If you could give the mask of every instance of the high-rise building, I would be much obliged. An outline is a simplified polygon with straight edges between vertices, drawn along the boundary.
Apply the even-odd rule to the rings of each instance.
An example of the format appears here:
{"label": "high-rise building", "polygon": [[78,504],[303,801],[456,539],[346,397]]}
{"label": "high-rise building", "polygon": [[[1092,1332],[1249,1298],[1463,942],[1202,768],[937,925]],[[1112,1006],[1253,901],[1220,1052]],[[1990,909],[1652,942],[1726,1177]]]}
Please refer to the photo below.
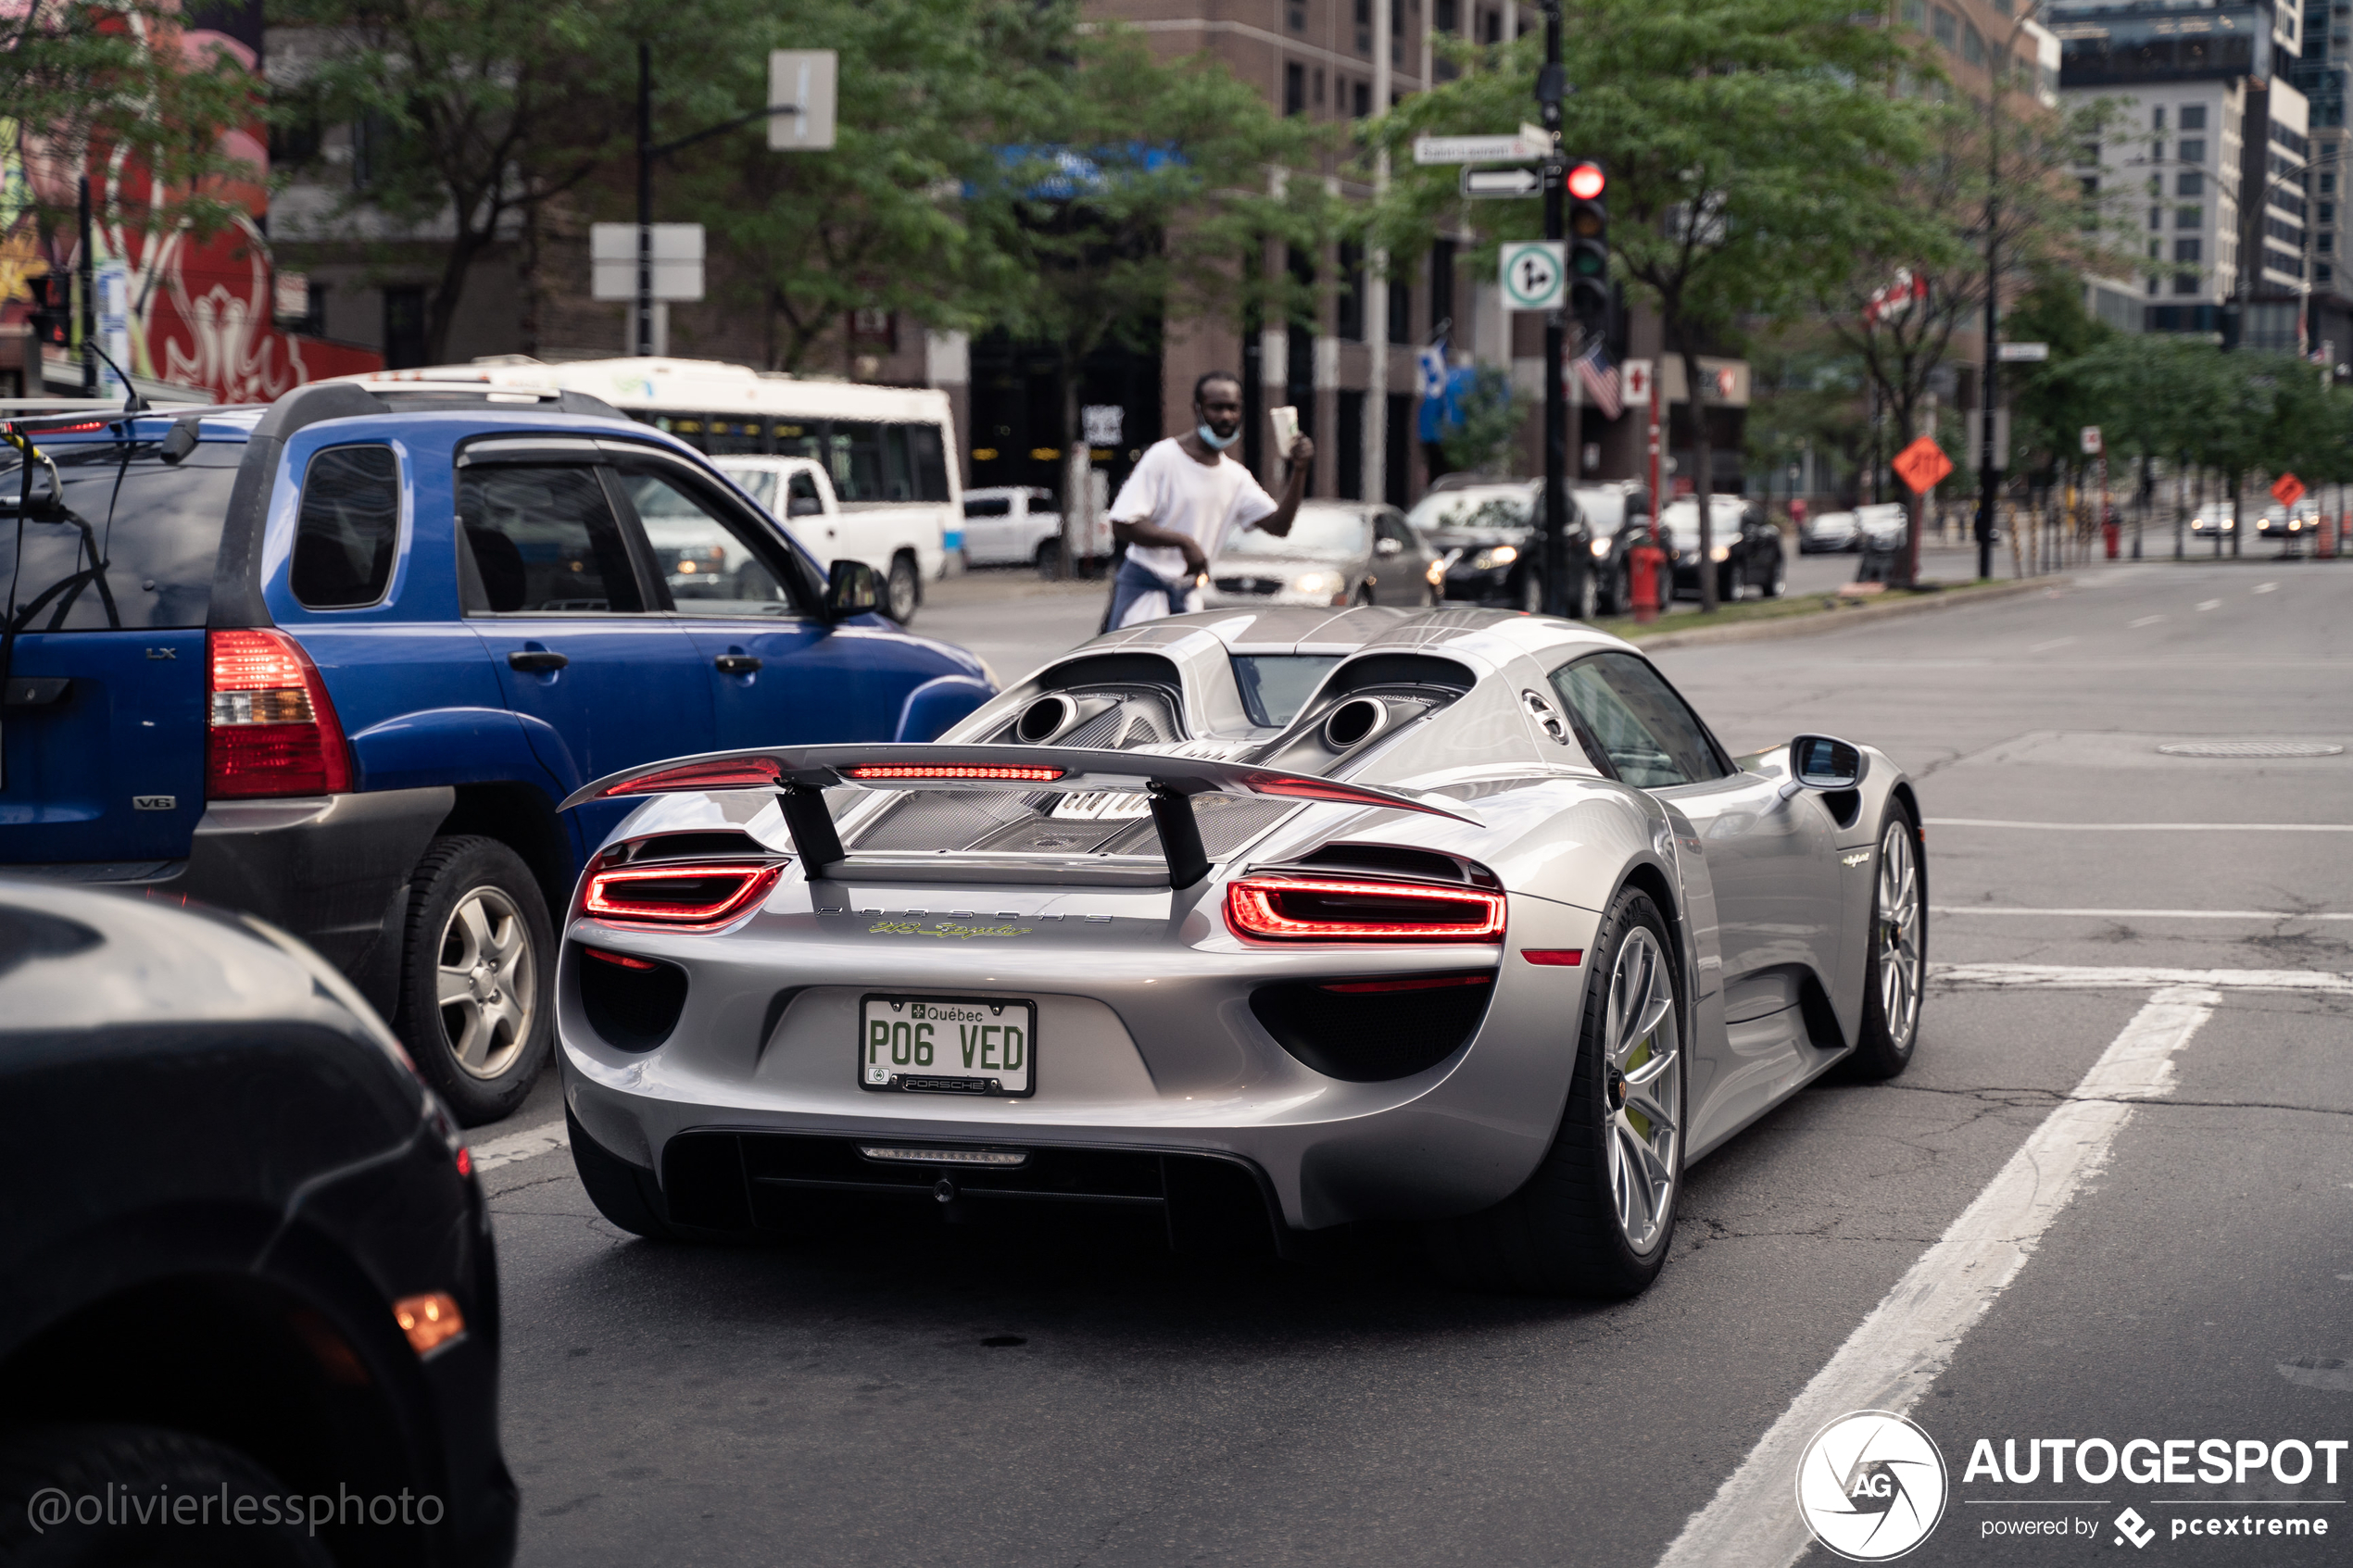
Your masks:
{"label": "high-rise building", "polygon": [[2145,252],[2141,275],[2144,325],[2149,331],[2225,334],[2235,304],[2239,342],[2249,348],[2295,350],[2304,348],[2316,258],[2313,129],[2308,98],[2296,84],[2304,39],[2304,0],[2052,0],[2049,24],[2061,44],[2061,95],[2072,104],[2104,100],[2118,106],[2120,119],[2097,144],[2085,145],[2077,173],[2112,212],[2125,212]]}

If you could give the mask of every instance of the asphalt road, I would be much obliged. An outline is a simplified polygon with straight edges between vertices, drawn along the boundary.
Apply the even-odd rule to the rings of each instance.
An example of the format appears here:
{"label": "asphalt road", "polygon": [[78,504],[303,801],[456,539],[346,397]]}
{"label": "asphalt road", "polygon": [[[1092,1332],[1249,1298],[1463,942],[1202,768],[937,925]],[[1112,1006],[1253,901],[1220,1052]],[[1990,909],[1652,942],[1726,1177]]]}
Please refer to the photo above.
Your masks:
{"label": "asphalt road", "polygon": [[[1908,1563],[2054,1562],[2101,1553],[2197,1562],[2336,1562],[2353,1550],[2353,1449],[2318,1450],[2301,1483],[2266,1469],[2202,1482],[2196,1443],[2353,1440],[2353,760],[2175,758],[2159,745],[2213,738],[2353,741],[2353,567],[2248,563],[2104,567],[2061,590],[1796,639],[1665,652],[1659,661],[1737,751],[1818,729],[1878,743],[1915,774],[1927,808],[1935,984],[1912,1071],[1890,1085],[1819,1085],[1691,1171],[1671,1261],[1646,1297],[1607,1306],[1458,1294],[1371,1243],[1310,1266],[1179,1263],[1119,1235],[1045,1228],[991,1236],[933,1229],[776,1249],[681,1249],[626,1239],[596,1217],[562,1154],[532,1152],[551,1098],[480,1135],[502,1248],[508,1455],[523,1488],[523,1564],[1483,1564],[1831,1562],[1799,1526],[1792,1485],[1817,1416],[1880,1405],[1907,1409],[1942,1451],[1951,1501]],[[2035,1440],[2189,1441],[2174,1481],[2011,1480],[1969,1463],[1979,1438],[2023,1470]],[[1091,631],[1095,598],[937,604],[918,629],[971,638],[1009,678],[1040,637]],[[2274,1516],[2327,1536],[2266,1534]]]}

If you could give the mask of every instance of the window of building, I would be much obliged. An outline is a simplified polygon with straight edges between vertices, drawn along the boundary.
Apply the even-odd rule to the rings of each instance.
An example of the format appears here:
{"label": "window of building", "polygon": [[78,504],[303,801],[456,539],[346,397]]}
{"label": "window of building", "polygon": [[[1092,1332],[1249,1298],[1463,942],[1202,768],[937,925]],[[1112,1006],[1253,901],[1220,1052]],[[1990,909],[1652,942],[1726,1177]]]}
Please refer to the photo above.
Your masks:
{"label": "window of building", "polygon": [[1326,83],[1326,74],[1321,67],[1315,69],[1313,80],[1313,102],[1318,108],[1325,104]]}
{"label": "window of building", "polygon": [[2315,268],[2315,282],[2318,286],[2331,286],[2333,282],[2333,266],[2322,264]]}
{"label": "window of building", "polygon": [[1340,289],[1336,302],[1335,323],[1336,335],[1345,342],[1362,342],[1365,334],[1365,273],[1362,247],[1353,243],[1344,242],[1339,246]]}
{"label": "window of building", "polygon": [[1961,52],[1965,62],[1973,66],[1982,66],[1987,58],[1983,37],[1973,25],[1963,24],[1961,39]]}
{"label": "window of building", "polygon": [[2332,172],[2322,172],[2319,178],[2319,188],[2321,194],[2334,194],[2336,187],[2336,175]]}
{"label": "window of building", "polygon": [[2161,133],[2166,128],[2167,109],[2162,104],[2153,107],[2151,113],[2151,129]]}
{"label": "window of building", "polygon": [[1932,33],[1936,42],[1949,48],[1957,44],[1958,25],[1957,19],[1952,12],[1938,7],[1932,14]]}
{"label": "window of building", "polygon": [[427,354],[427,324],[425,293],[422,286],[399,285],[383,289],[384,322],[384,351],[386,369],[409,369],[432,363]]}
{"label": "window of building", "polygon": [[2177,154],[2178,161],[2187,164],[2202,164],[2206,157],[2206,141],[2202,138],[2184,138],[2178,144]]}
{"label": "window of building", "polygon": [[1501,43],[1503,19],[1500,11],[1489,11],[1484,16],[1481,33],[1482,43],[1491,45]]}
{"label": "window of building", "polygon": [[2318,253],[2323,255],[2333,254],[2334,234],[2323,231],[2315,237],[2315,248]]}
{"label": "window of building", "polygon": [[2162,284],[2162,279],[2157,275],[2150,275],[2146,281],[2148,295],[2157,295],[2161,292]]}
{"label": "window of building", "polygon": [[1303,0],[1289,0],[1286,8],[1286,23],[1290,31],[1304,32],[1307,25],[1307,11]]}
{"label": "window of building", "polygon": [[2175,194],[2179,196],[2187,197],[2203,195],[2203,173],[2196,171],[2183,171],[2177,176]]}
{"label": "window of building", "polygon": [[1353,89],[1353,116],[1358,119],[1367,118],[1371,111],[1371,84],[1361,81],[1354,83]]}
{"label": "window of building", "polygon": [[2179,238],[2173,242],[2173,259],[2178,263],[2198,263],[2202,257],[2202,241],[2197,238]]}
{"label": "window of building", "polygon": [[2166,144],[2162,140],[2149,143],[2148,158],[2151,163],[2161,163],[2165,161]]}
{"label": "window of building", "polygon": [[2173,281],[2173,292],[2178,295],[2196,295],[2200,291],[2200,281],[2195,274],[2184,273],[2176,275]]}
{"label": "window of building", "polygon": [[2080,165],[2098,165],[2101,160],[2101,144],[2096,141],[2088,141],[2079,144],[2074,161]]}
{"label": "window of building", "polygon": [[2178,128],[2183,132],[2207,130],[2207,107],[2202,105],[2184,105],[2180,107]]}
{"label": "window of building", "polygon": [[2201,229],[2203,224],[2203,208],[2199,206],[2183,206],[2176,208],[2174,216],[2174,227],[2178,230],[2191,230]]}
{"label": "window of building", "polygon": [[1902,22],[1911,27],[1925,30],[1927,23],[1927,8],[1926,0],[1903,0],[1900,14]]}
{"label": "window of building", "polygon": [[2153,206],[2148,210],[2148,227],[2153,231],[2161,229],[2163,214],[2161,207]]}
{"label": "window of building", "polygon": [[1284,112],[1286,116],[1297,116],[1303,113],[1306,106],[1306,69],[1302,64],[1294,62],[1284,65]]}
{"label": "window of building", "polygon": [[2088,200],[2097,196],[2101,183],[2097,177],[2084,177],[2080,180],[2082,196]]}
{"label": "window of building", "polygon": [[1362,56],[1370,56],[1373,47],[1373,0],[1354,0],[1353,17],[1355,52]]}
{"label": "window of building", "polygon": [[[1403,0],[1390,0],[1390,59],[1392,66],[1402,66],[1404,62],[1405,44],[1407,34]],[[1415,8],[1418,15],[1418,5]]]}
{"label": "window of building", "polygon": [[2318,221],[2323,224],[2333,224],[2335,220],[2334,203],[2324,202],[2319,204]]}

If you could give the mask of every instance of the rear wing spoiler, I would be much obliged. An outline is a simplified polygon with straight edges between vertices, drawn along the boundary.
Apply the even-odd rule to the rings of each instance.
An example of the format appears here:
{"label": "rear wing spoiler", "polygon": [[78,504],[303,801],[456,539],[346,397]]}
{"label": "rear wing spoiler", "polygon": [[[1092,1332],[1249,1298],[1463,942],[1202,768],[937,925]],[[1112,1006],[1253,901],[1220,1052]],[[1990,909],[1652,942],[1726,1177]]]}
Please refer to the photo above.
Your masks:
{"label": "rear wing spoiler", "polygon": [[830,788],[988,790],[1020,792],[1129,791],[1145,794],[1174,886],[1184,889],[1202,880],[1210,869],[1190,803],[1196,794],[1246,795],[1417,812],[1468,822],[1460,812],[1398,792],[1240,763],[1127,750],[998,745],[873,744],[736,750],[680,759],[606,776],[572,794],[560,809],[634,796],[749,789],[773,789],[811,877],[839,875],[847,859],[824,793]]}

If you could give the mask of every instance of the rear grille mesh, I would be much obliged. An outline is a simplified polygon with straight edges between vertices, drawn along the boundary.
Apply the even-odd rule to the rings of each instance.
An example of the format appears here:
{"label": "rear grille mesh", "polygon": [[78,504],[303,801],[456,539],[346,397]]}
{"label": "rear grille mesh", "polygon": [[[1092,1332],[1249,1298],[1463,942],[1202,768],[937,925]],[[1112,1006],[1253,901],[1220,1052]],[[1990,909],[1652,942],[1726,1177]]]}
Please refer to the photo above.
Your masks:
{"label": "rear grille mesh", "polygon": [[[781,1231],[875,1203],[939,1210],[938,1183],[952,1182],[955,1202],[990,1210],[1080,1204],[1126,1210],[1164,1223],[1171,1244],[1187,1252],[1271,1249],[1274,1236],[1268,1203],[1256,1173],[1240,1161],[1215,1156],[1127,1150],[1028,1147],[1022,1165],[1011,1167],[874,1160],[860,1153],[861,1139],[786,1134],[697,1131],[673,1136],[664,1150],[662,1185],[671,1220],[681,1225],[712,1231]],[[981,1148],[900,1135],[887,1141],[928,1147]]]}

